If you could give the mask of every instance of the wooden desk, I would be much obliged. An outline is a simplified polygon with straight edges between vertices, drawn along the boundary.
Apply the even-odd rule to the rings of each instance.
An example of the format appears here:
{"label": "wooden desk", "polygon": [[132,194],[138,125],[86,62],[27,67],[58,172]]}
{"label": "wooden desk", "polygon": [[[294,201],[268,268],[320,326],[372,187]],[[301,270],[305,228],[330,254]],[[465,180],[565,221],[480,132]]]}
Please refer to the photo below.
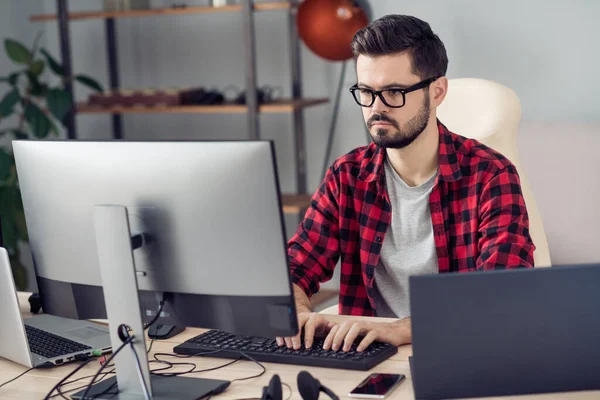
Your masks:
{"label": "wooden desk", "polygon": [[[405,374],[408,378],[387,398],[393,400],[414,399],[408,358],[412,353],[411,346],[401,346],[397,354],[368,372],[337,370],[311,367],[309,372],[342,398],[350,398],[346,395],[354,386],[372,372],[388,372]],[[33,370],[17,380],[0,389],[0,399],[42,399],[58,381],[74,369],[79,364],[69,364],[45,370]],[[261,396],[263,386],[267,385],[273,374],[278,374],[283,382],[287,383],[292,389],[291,399],[301,399],[296,383],[298,373],[308,367],[279,364],[263,363],[268,371],[261,377],[246,381],[232,383],[226,392],[212,398],[216,400],[237,399]],[[230,380],[254,375],[262,371],[257,365],[248,361],[238,361],[237,363],[219,370],[191,375],[199,377]],[[505,400],[595,400],[600,399],[600,391],[503,397],[497,397],[492,399]],[[174,346],[201,333],[201,329],[189,328],[177,336],[167,341],[155,341],[152,348],[151,355],[158,352],[171,353]],[[0,384],[27,370],[24,366],[0,358]],[[199,368],[209,368],[224,364],[229,360],[204,357],[184,360],[188,362],[196,362]],[[70,379],[94,374],[99,366],[99,362],[93,361]],[[20,297],[25,318],[29,315],[27,311],[28,306],[25,294]],[[284,399],[289,395],[289,389],[283,387]],[[345,319],[343,315],[334,318]],[[320,398],[328,398],[323,393]]]}

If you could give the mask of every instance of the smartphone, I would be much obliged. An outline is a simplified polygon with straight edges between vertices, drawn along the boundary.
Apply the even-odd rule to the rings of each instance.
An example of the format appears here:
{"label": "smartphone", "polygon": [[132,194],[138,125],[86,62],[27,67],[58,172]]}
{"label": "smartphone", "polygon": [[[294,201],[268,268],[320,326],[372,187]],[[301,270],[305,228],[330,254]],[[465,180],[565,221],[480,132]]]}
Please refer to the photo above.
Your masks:
{"label": "smartphone", "polygon": [[350,397],[383,399],[388,395],[404,381],[406,375],[400,374],[373,373],[366,378],[348,394]]}

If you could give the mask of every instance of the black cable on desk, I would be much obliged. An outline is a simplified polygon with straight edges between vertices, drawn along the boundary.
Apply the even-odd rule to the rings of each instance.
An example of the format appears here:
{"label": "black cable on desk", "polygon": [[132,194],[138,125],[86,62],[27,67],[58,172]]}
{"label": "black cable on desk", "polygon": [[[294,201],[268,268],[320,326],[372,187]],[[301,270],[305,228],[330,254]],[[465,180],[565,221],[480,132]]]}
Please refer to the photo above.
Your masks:
{"label": "black cable on desk", "polygon": [[34,369],[36,368],[29,368],[17,376],[1,384],[0,383],[0,388],[1,388],[10,383],[14,381],[23,376]]}
{"label": "black cable on desk", "polygon": [[[155,353],[153,361],[169,365],[168,367],[152,371],[153,375],[172,377],[173,376],[180,376],[194,373],[207,372],[219,369],[231,365],[239,360],[239,358],[219,366],[200,370],[196,370],[197,365],[194,363],[173,363],[169,361],[163,360],[158,358],[158,356],[169,356],[179,358],[188,358],[192,356],[181,356],[176,354],[162,353]],[[192,368],[188,371],[186,371],[167,373],[156,373],[159,371],[167,370],[172,368],[175,366],[181,366],[183,365],[189,366]],[[201,355],[217,353],[223,350],[217,350],[219,351],[201,352],[195,355]]]}
{"label": "black cable on desk", "polygon": [[133,340],[133,336],[124,341],[122,344],[117,350],[113,352],[109,358],[108,358],[103,366],[101,366],[94,376],[92,380],[87,386],[85,391],[83,394],[82,398],[85,399],[89,392],[89,391],[94,384],[97,378],[115,356],[126,346]]}
{"label": "black cable on desk", "polygon": [[[81,377],[71,381],[65,382],[61,385],[57,387],[58,394],[55,394],[49,397],[52,399],[60,396],[64,398],[64,395],[83,389],[87,387],[88,383],[79,386],[75,388],[68,389],[63,391],[63,387],[73,384],[82,380],[87,379],[94,377],[94,375],[90,375]],[[98,382],[100,382],[105,379],[108,375],[115,374],[115,369],[100,374],[103,375]]]}
{"label": "black cable on desk", "polygon": [[143,329],[145,330],[147,329],[157,321],[161,314],[164,306],[164,300],[161,300],[159,303],[159,307],[157,312],[151,321],[146,325],[145,325]]}
{"label": "black cable on desk", "polygon": [[232,383],[238,381],[243,381],[259,377],[266,373],[266,367],[262,364],[250,356],[243,352],[240,352],[240,354],[256,364],[262,368],[262,372],[256,375],[244,378],[235,379],[230,382]]}
{"label": "black cable on desk", "polygon": [[76,373],[89,363],[92,359],[90,358],[85,361],[75,369],[57,383],[45,397],[44,400],[48,400],[54,391],[64,383],[65,381]]}
{"label": "black cable on desk", "polygon": [[149,348],[147,350],[147,354],[149,354],[152,348],[153,344],[155,340],[156,339],[152,339],[150,343]]}
{"label": "black cable on desk", "polygon": [[195,372],[196,367],[196,363],[184,362],[172,362],[165,360],[159,359],[158,356],[172,357],[179,358],[189,358],[194,356],[211,354],[218,353],[224,350],[215,350],[213,351],[203,351],[190,355],[181,355],[170,353],[156,353],[153,355],[154,359],[149,361],[149,363],[159,363],[167,365],[166,367],[153,370],[150,372],[154,375],[164,375],[156,373],[158,372],[168,370],[173,368],[177,366],[187,366],[191,368],[187,371],[178,372],[176,375],[165,374],[169,376],[174,376],[183,375],[187,373],[191,373]]}

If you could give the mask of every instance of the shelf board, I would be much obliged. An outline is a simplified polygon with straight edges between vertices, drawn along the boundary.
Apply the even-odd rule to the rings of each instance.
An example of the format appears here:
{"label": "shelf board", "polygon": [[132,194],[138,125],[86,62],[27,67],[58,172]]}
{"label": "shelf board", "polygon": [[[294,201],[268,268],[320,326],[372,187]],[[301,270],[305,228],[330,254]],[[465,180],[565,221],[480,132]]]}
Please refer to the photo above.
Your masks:
{"label": "shelf board", "polygon": [[[170,8],[148,9],[109,12],[103,11],[73,12],[69,14],[69,19],[72,20],[98,19],[117,18],[129,18],[155,16],[178,15],[225,12],[239,12],[244,7],[240,4],[235,5],[231,5],[219,7],[203,6],[179,8]],[[285,10],[292,8],[290,2],[275,1],[277,2],[266,2],[254,4],[254,11],[260,11]],[[57,15],[55,14],[30,15],[30,21],[35,22],[48,21],[57,20]]]}
{"label": "shelf board", "polygon": [[297,213],[302,212],[307,209],[310,205],[312,195],[290,195],[282,194],[281,199],[284,213]]}
{"label": "shelf board", "polygon": [[[248,108],[244,105],[231,104],[215,105],[193,105],[171,106],[136,106],[132,107],[118,106],[105,107],[101,106],[90,105],[86,103],[77,103],[77,113],[100,113],[123,114],[166,113],[246,113]],[[259,112],[268,113],[281,113],[292,112],[298,109],[323,104],[329,101],[327,98],[316,98],[312,99],[290,100],[277,101],[259,106]]]}

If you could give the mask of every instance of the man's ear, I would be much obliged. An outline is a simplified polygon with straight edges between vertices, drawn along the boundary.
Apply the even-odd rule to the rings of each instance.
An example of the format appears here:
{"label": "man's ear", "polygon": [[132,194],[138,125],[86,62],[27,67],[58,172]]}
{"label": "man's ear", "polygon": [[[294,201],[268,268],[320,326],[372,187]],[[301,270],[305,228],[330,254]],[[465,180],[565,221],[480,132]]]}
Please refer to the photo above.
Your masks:
{"label": "man's ear", "polygon": [[446,96],[448,88],[448,79],[444,76],[439,78],[431,84],[429,89],[431,102],[433,107],[437,107],[442,103]]}

